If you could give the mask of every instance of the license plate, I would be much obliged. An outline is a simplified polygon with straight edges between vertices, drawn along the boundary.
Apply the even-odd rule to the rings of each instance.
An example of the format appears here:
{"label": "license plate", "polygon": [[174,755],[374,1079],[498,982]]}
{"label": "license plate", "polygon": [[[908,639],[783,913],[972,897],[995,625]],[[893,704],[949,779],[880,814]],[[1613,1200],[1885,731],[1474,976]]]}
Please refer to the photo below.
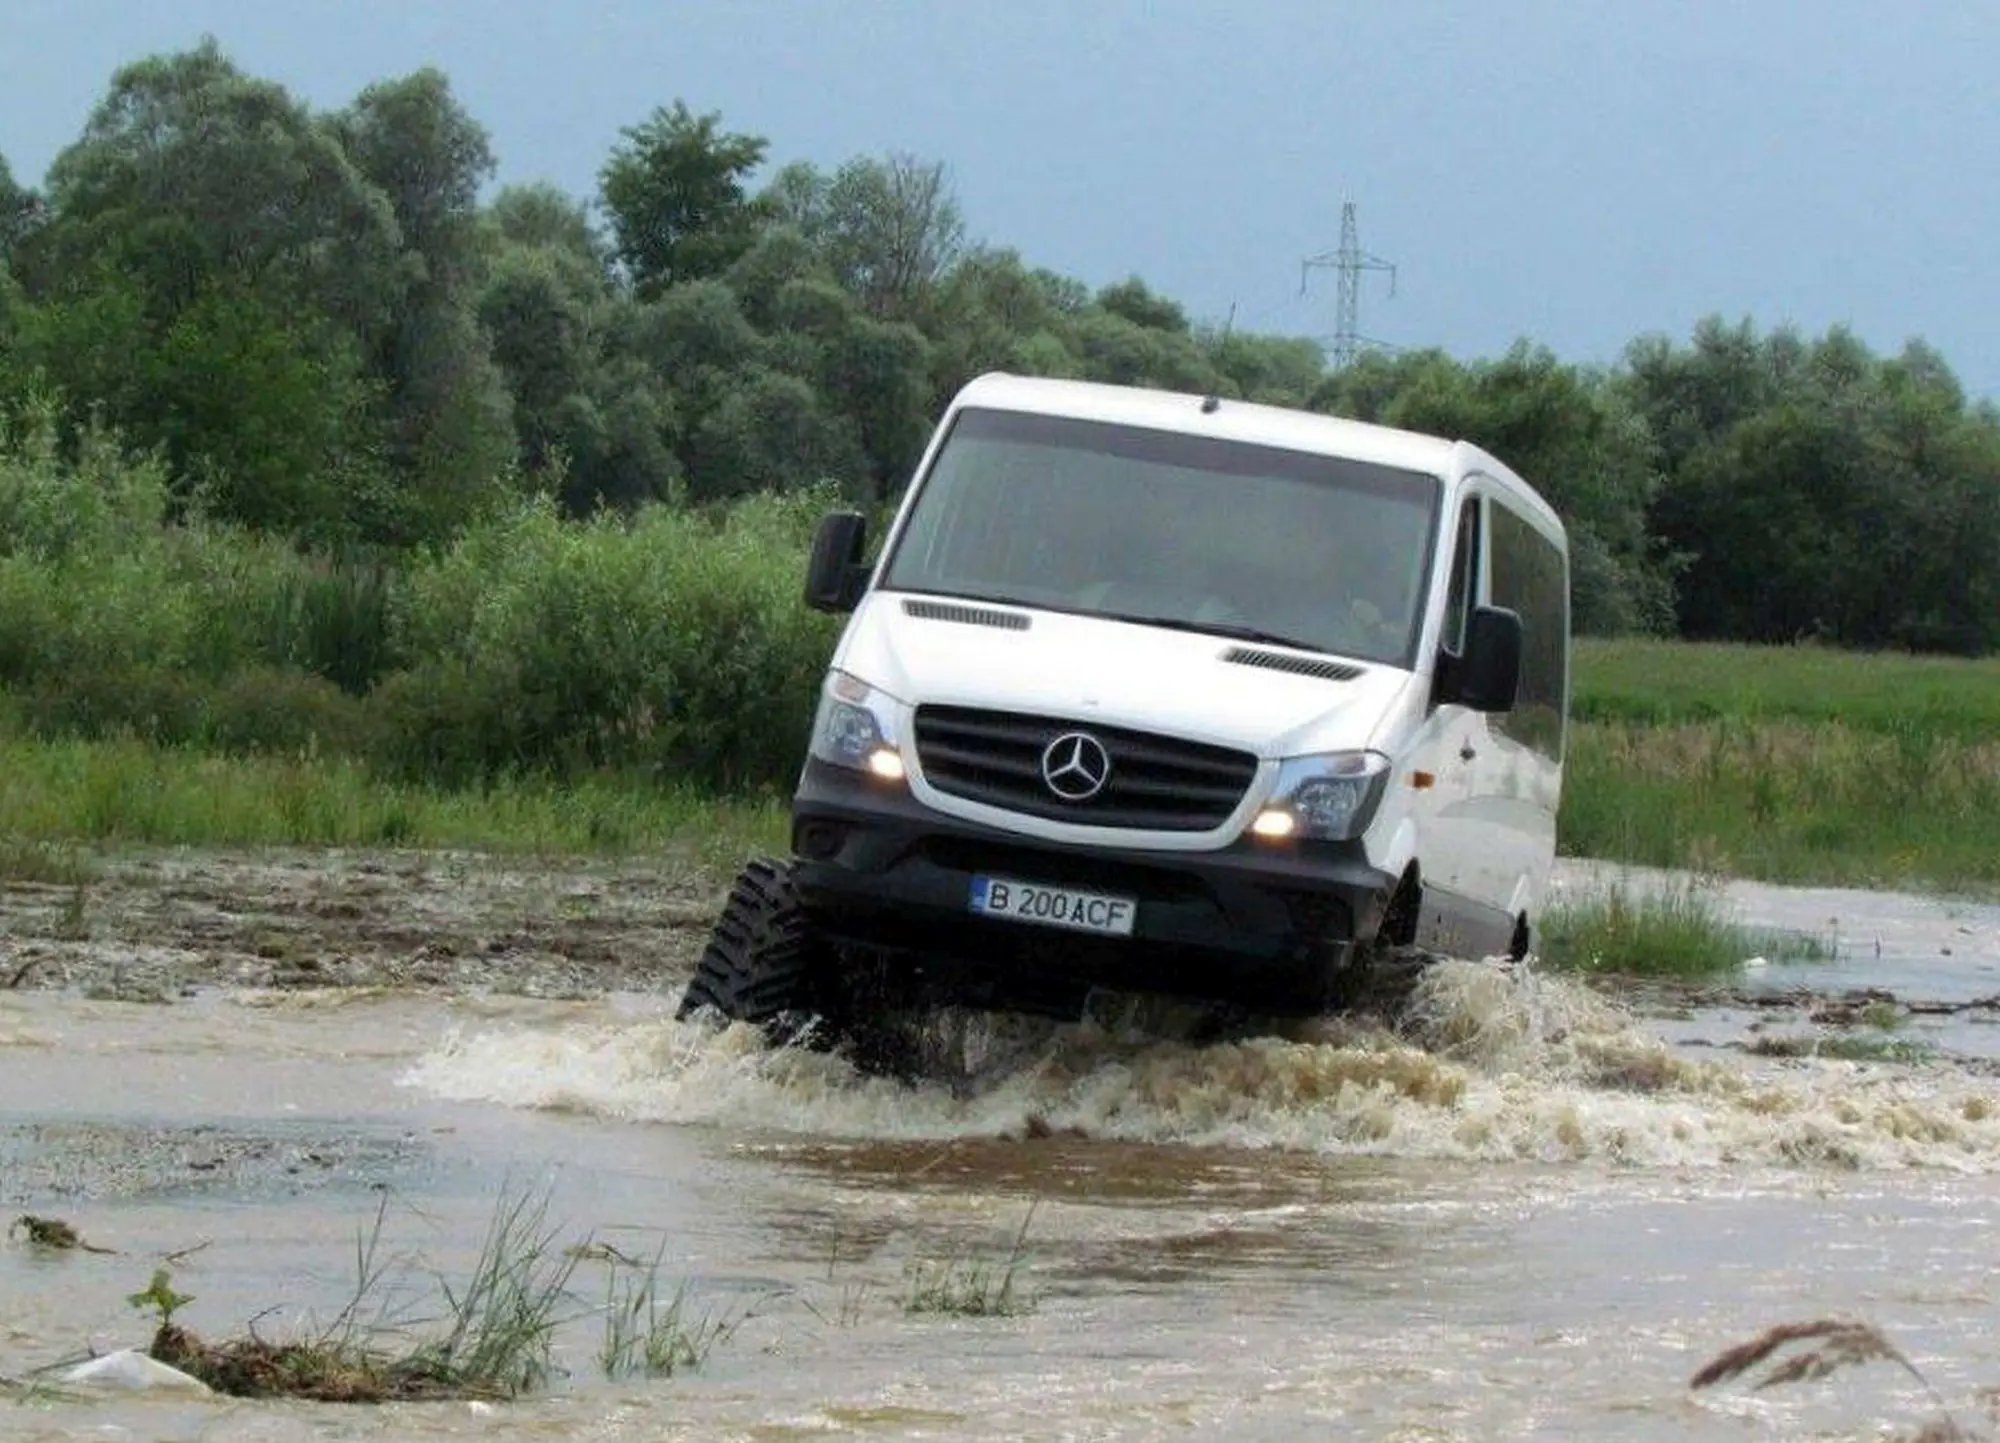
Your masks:
{"label": "license plate", "polygon": [[1133,899],[1086,892],[1009,879],[978,876],[972,880],[970,906],[973,912],[987,916],[1109,935],[1131,936],[1136,918],[1137,903]]}

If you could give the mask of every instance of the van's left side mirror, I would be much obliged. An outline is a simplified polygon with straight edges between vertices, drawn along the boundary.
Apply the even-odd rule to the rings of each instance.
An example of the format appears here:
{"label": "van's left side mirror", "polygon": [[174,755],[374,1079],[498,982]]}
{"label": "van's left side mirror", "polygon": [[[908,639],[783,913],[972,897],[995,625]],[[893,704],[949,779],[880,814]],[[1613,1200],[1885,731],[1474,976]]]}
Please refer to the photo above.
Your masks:
{"label": "van's left side mirror", "polygon": [[805,586],[805,600],[812,609],[829,612],[853,611],[869,581],[869,570],[863,561],[867,528],[866,518],[858,512],[836,512],[824,516],[815,534]]}
{"label": "van's left side mirror", "polygon": [[1523,644],[1522,622],[1518,613],[1509,609],[1483,606],[1474,608],[1468,620],[1463,652],[1452,669],[1452,683],[1443,700],[1456,702],[1477,711],[1500,714],[1511,710],[1517,701]]}

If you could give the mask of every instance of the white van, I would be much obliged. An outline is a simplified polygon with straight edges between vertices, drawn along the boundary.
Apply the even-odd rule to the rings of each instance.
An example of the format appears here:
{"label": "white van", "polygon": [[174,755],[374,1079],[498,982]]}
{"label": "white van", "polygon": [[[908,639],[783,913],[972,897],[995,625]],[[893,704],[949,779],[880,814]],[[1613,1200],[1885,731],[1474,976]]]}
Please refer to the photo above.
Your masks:
{"label": "white van", "polygon": [[966,385],[944,414],[872,567],[859,514],[829,515],[816,538],[806,590],[810,605],[852,613],[829,668],[793,806],[792,857],[744,869],[680,1006],[768,1024],[817,1014],[837,1022],[884,988],[896,1001],[1077,1014],[1092,989],[1163,992],[1271,1014],[1334,1010],[1383,947],[1411,944],[1467,957],[1528,951],[1553,858],[1568,711],[1569,579],[1565,529],[1549,506],[1504,464],[1470,444],[1268,406],[1088,383],[989,374]]}

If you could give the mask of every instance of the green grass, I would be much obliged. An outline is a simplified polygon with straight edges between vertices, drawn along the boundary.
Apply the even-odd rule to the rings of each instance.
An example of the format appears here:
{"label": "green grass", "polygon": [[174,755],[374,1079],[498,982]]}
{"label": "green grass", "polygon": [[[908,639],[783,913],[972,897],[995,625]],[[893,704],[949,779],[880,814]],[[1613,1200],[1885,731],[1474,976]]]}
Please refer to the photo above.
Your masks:
{"label": "green grass", "polygon": [[734,1323],[690,1314],[685,1281],[664,1297],[660,1285],[661,1257],[657,1254],[650,1263],[622,1263],[608,1273],[603,1333],[597,1357],[600,1372],[612,1381],[633,1376],[660,1378],[702,1366],[714,1346],[732,1333]]}
{"label": "green grass", "polygon": [[1950,738],[1975,743],[2000,738],[2000,658],[1973,660],[1894,653],[1857,653],[1816,646],[1779,647],[1655,640],[1583,638],[1576,644],[1571,715],[1577,720],[1658,726],[1729,719],[1758,722],[1836,723],[1852,731]]}
{"label": "green grass", "polygon": [[414,1333],[388,1321],[395,1270],[380,1252],[387,1201],[378,1206],[372,1229],[356,1238],[356,1281],[348,1302],[326,1328],[281,1343],[259,1336],[253,1327],[244,1337],[208,1344],[174,1321],[174,1314],[197,1300],[174,1290],[169,1269],[156,1269],[149,1287],[128,1297],[129,1304],[157,1318],[149,1354],[230,1396],[299,1398],[350,1403],[457,1398],[511,1398],[546,1388],[554,1374],[553,1341],[574,1310],[569,1286],[577,1258],[557,1245],[557,1229],[547,1220],[548,1197],[502,1193],[496,1202],[479,1255],[468,1275],[456,1284],[440,1277],[438,1324]]}
{"label": "green grass", "polygon": [[1810,1058],[1865,1062],[1881,1062],[1908,1065],[1934,1060],[1938,1050],[1930,1044],[1905,1039],[1846,1035],[1760,1037],[1747,1044],[1745,1050],[1756,1056],[1783,1058]]}
{"label": "green grass", "polygon": [[2000,662],[1841,653],[1814,647],[1760,648],[1651,642],[1586,642],[1578,648],[1572,740],[1558,835],[1564,853],[1784,882],[1991,892],[2000,881]]}
{"label": "green grass", "polygon": [[1655,890],[1641,890],[1614,883],[1588,896],[1556,903],[1543,918],[1538,951],[1545,966],[1562,971],[1634,977],[1703,978],[1734,971],[1754,955],[1773,960],[1822,960],[1831,950],[1815,939],[1748,928],[1729,920],[1711,890],[1692,880]]}
{"label": "green grass", "polygon": [[934,1314],[962,1317],[1014,1316],[1032,1311],[1036,1302],[1023,1286],[1026,1238],[1035,1213],[1035,1204],[1031,1204],[1007,1254],[998,1260],[952,1253],[939,1257],[914,1257],[906,1271],[905,1313],[913,1315]]}
{"label": "green grass", "polygon": [[95,862],[73,843],[58,843],[14,837],[0,836],[0,881],[81,888],[96,880],[99,874]]}
{"label": "green grass", "polygon": [[359,763],[339,758],[224,757],[130,741],[50,741],[0,736],[0,874],[20,879],[78,884],[90,875],[73,850],[79,843],[105,847],[132,845],[462,848],[505,853],[589,855],[672,849],[712,865],[731,865],[748,850],[782,847],[785,835],[784,807],[772,797],[721,799],[640,777],[599,776],[563,783],[522,780],[456,790],[386,782]]}

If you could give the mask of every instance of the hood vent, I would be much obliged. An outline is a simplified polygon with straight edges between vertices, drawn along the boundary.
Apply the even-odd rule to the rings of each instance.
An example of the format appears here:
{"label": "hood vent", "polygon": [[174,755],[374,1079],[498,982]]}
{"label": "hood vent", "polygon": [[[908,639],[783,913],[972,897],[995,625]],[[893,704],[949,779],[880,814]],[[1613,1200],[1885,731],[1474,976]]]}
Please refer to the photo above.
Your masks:
{"label": "hood vent", "polygon": [[964,604],[905,598],[902,604],[904,613],[915,618],[1020,631],[1026,631],[1030,625],[1030,617],[1021,613]]}
{"label": "hood vent", "polygon": [[1331,681],[1351,681],[1363,675],[1365,668],[1331,660],[1240,646],[1235,646],[1225,652],[1222,659],[1226,663],[1253,666]]}

